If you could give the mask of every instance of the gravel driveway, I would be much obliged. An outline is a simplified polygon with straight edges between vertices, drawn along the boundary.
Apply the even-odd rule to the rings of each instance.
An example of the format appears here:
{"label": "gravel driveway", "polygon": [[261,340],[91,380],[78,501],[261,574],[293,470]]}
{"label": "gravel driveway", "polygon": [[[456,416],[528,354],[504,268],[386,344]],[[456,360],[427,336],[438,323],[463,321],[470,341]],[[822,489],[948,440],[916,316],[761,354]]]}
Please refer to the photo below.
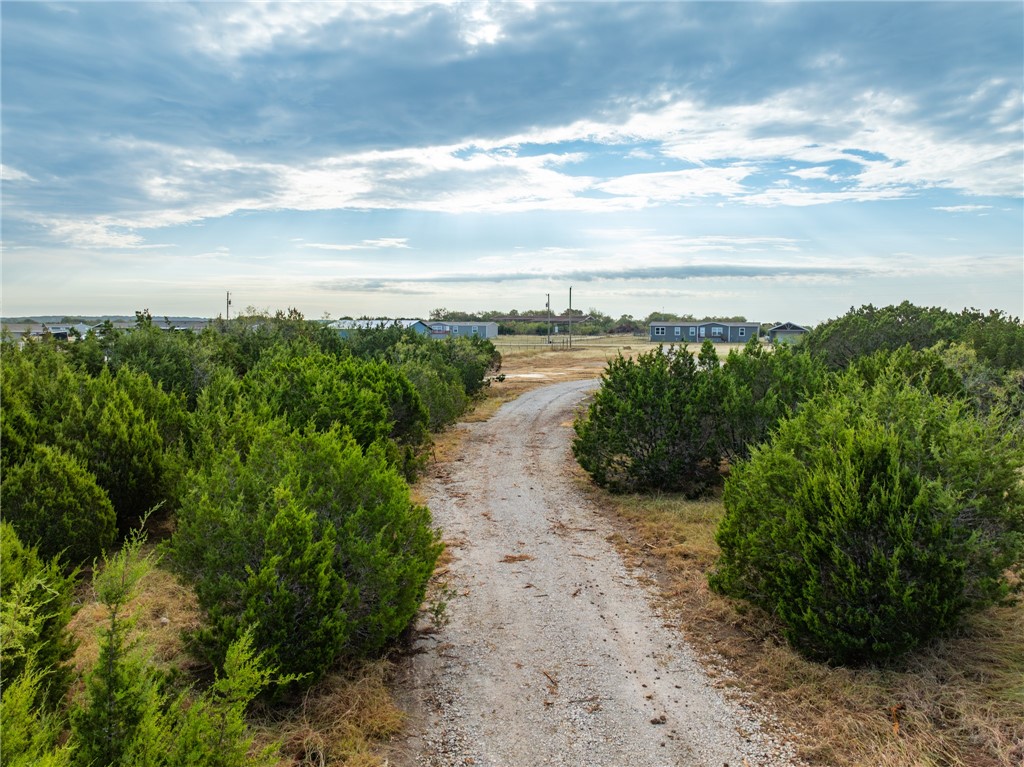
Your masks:
{"label": "gravel driveway", "polygon": [[534,389],[502,407],[489,421],[462,426],[469,431],[455,460],[437,467],[427,486],[429,505],[454,558],[449,569],[450,598],[443,630],[419,635],[401,685],[410,717],[410,733],[395,758],[400,765],[523,767],[542,765],[625,767],[789,765],[785,750],[770,740],[750,712],[723,697],[701,670],[679,632],[667,629],[651,604],[652,596],[626,569],[607,537],[613,532],[576,489],[567,473],[573,413],[597,381],[575,381]]}

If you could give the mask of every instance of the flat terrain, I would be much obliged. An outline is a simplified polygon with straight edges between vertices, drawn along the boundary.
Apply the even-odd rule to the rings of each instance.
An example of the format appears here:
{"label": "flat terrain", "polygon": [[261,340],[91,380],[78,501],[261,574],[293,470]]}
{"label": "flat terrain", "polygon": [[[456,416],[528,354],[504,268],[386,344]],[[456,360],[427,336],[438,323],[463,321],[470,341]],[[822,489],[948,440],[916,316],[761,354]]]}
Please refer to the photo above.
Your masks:
{"label": "flat terrain", "polygon": [[[593,386],[604,359],[582,359],[567,365],[562,357],[562,376],[589,378],[535,388],[504,404],[490,420],[466,425],[458,446],[436,465],[423,491],[450,548],[442,593],[448,599],[437,631],[425,620],[400,684],[410,716],[409,734],[392,759],[402,765],[506,767],[605,765],[609,767],[679,767],[687,765],[788,765],[787,754],[767,737],[752,712],[729,700],[701,670],[679,631],[663,627],[646,586],[627,570],[611,541],[613,530],[574,486],[568,447],[575,410]],[[544,363],[533,357],[531,370],[546,376]],[[506,370],[515,375],[515,359],[506,359]]]}

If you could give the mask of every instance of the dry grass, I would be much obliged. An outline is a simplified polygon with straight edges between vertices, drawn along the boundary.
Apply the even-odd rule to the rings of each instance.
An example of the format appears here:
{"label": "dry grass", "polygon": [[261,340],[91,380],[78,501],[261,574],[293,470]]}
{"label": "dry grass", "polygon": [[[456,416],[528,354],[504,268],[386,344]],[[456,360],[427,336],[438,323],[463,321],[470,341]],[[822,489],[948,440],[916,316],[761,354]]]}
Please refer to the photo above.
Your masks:
{"label": "dry grass", "polygon": [[[127,613],[136,617],[135,633],[143,638],[143,644],[151,654],[154,662],[164,669],[188,668],[192,664],[181,639],[182,631],[197,628],[201,620],[201,614],[193,590],[182,585],[166,570],[155,566],[141,581],[138,596],[127,605]],[[78,675],[94,665],[98,657],[98,632],[107,625],[109,615],[106,607],[97,602],[90,582],[86,579],[79,587],[76,596],[78,608],[69,625],[69,630],[79,643],[72,662]],[[144,553],[153,553],[154,545],[144,547]]]}
{"label": "dry grass", "polygon": [[255,726],[259,744],[280,743],[283,765],[300,765],[304,767],[323,767],[327,765],[343,765],[347,767],[386,767],[388,760],[381,755],[381,744],[399,732],[404,724],[404,715],[397,706],[389,688],[392,667],[386,660],[364,663],[347,670],[329,675],[306,693],[298,704],[266,716]]}
{"label": "dry grass", "polygon": [[932,765],[947,767],[1020,767],[1024,762],[1024,605],[995,608],[976,616],[960,634],[934,643],[898,666],[858,669],[832,668],[805,660],[782,642],[770,615],[711,593],[705,578],[718,552],[712,536],[723,509],[719,501],[688,501],[679,497],[614,497],[587,486],[600,507],[611,511],[619,526],[618,543],[632,565],[640,565],[657,580],[664,598],[666,620],[683,628],[690,642],[731,684],[757,694],[794,738],[799,756],[813,764],[838,767]]}

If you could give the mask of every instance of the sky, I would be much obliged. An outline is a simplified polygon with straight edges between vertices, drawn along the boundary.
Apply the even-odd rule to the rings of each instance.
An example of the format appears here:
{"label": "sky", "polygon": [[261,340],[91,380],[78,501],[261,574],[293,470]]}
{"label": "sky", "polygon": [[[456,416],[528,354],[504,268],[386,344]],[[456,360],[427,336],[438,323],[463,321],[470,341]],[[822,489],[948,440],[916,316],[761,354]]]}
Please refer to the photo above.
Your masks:
{"label": "sky", "polygon": [[549,294],[553,312],[573,307],[642,318],[655,311],[813,325],[859,306],[900,303],[1024,313],[1024,2],[613,3],[609,2],[273,3],[1,2],[2,315],[129,314],[146,307],[156,316],[216,316],[231,311],[297,308],[308,317],[425,317],[435,308],[469,311],[543,308]]}

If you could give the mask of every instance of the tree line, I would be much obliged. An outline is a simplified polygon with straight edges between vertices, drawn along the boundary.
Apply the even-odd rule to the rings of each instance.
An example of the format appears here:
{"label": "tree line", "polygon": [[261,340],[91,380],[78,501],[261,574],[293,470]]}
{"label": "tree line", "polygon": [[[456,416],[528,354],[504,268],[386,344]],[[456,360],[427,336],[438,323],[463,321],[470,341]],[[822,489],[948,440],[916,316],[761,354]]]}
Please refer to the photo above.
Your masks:
{"label": "tree line", "polygon": [[689,314],[680,315],[662,312],[652,312],[644,318],[636,318],[630,314],[623,314],[617,319],[592,307],[585,312],[579,309],[566,309],[560,312],[553,311],[549,313],[547,309],[522,310],[512,309],[507,311],[491,310],[476,312],[457,311],[444,308],[433,309],[429,314],[430,321],[472,322],[498,322],[499,334],[546,335],[551,326],[547,321],[531,321],[524,318],[557,317],[573,317],[572,333],[579,335],[631,334],[646,333],[651,322],[670,321],[706,321],[745,322],[747,318],[740,316],[710,316],[699,318]]}
{"label": "tree line", "polygon": [[[270,752],[254,756],[243,713],[254,698],[281,702],[309,687],[340,662],[381,654],[417,613],[441,548],[427,509],[411,500],[408,483],[422,467],[431,432],[453,423],[501,365],[491,342],[478,338],[433,341],[396,326],[356,332],[347,339],[293,311],[218,320],[199,334],[161,331],[143,311],[131,331],[104,328],[77,341],[31,340],[21,345],[4,338],[0,361],[2,462],[0,548],[3,593],[2,702],[5,764],[127,765],[246,764],[272,759]],[[130,605],[139,581],[161,559],[196,595],[205,620],[184,638],[200,674],[157,671],[136,634]],[[69,663],[75,647],[67,628],[74,609],[73,591],[87,569],[108,618],[100,633],[100,657],[76,685]],[[169,520],[174,533],[154,551],[140,531],[153,513]]]}
{"label": "tree line", "polygon": [[679,491],[693,498],[723,488],[724,515],[716,535],[721,553],[710,584],[720,592],[757,605],[778,618],[788,640],[809,656],[837,663],[861,663],[897,656],[956,627],[965,615],[1019,593],[1024,555],[1024,439],[1024,325],[1001,312],[951,312],[904,304],[877,309],[869,304],[816,327],[798,347],[768,350],[755,340],[721,360],[710,341],[695,352],[673,347],[610,362],[591,405],[575,424],[574,454],[595,482],[615,492]]}

